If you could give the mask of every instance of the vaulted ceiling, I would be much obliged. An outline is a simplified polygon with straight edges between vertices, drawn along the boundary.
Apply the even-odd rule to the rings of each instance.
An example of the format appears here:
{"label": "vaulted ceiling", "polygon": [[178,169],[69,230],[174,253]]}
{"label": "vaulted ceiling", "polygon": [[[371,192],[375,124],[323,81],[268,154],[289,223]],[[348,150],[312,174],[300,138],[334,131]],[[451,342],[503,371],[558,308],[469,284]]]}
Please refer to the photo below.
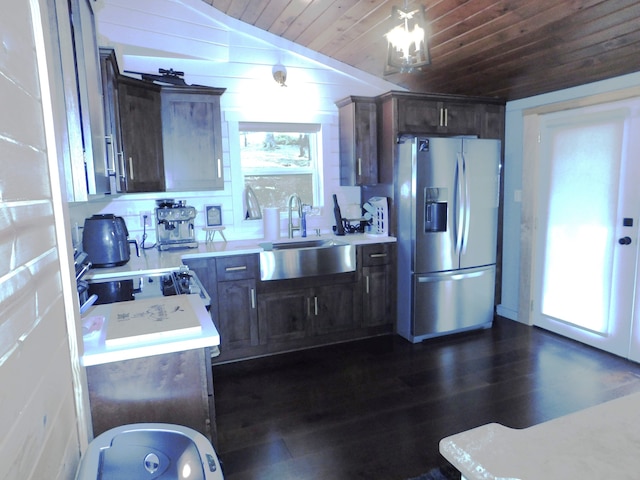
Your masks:
{"label": "vaulted ceiling", "polygon": [[418,73],[384,75],[387,45],[384,34],[392,28],[391,11],[393,6],[402,6],[405,0],[202,0],[230,16],[413,91],[492,96],[513,100],[640,71],[640,0],[418,0],[424,5],[430,32],[431,64]]}

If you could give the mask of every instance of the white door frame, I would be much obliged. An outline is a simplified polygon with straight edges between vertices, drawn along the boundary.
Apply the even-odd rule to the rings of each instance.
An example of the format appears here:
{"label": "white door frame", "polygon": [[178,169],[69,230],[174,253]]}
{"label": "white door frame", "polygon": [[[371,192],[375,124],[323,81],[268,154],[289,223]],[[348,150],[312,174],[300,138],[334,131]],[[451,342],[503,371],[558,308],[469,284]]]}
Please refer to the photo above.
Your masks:
{"label": "white door frame", "polygon": [[[635,87],[624,91],[609,93],[586,99],[580,99],[559,104],[543,106],[523,112],[523,162],[522,175],[521,234],[520,279],[518,321],[530,325],[534,323],[533,313],[534,299],[534,280],[536,272],[535,243],[537,225],[536,220],[539,207],[539,200],[537,196],[539,189],[538,161],[540,148],[540,115],[548,113],[617,101],[630,98],[640,97],[640,88]],[[640,342],[640,308],[636,307],[633,322],[632,341]],[[640,347],[634,349],[632,346],[630,355],[635,361],[640,361]],[[637,291],[635,304],[639,306],[640,292]]]}
{"label": "white door frame", "polygon": [[637,97],[640,97],[640,86],[611,92],[549,104],[524,110],[523,115],[523,154],[522,177],[521,214],[519,299],[518,304],[518,321],[528,325],[533,325],[532,315],[534,260],[535,221],[537,209],[537,201],[536,194],[538,190],[537,177],[537,160],[539,153],[538,133],[539,129],[539,115],[543,114]]}

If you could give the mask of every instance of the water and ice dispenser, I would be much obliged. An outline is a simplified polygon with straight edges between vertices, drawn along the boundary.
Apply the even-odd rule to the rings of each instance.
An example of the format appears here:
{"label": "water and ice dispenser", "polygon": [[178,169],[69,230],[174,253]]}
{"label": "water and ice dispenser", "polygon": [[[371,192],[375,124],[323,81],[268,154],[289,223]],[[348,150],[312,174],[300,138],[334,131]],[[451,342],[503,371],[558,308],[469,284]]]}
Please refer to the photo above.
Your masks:
{"label": "water and ice dispenser", "polygon": [[445,232],[447,228],[447,188],[431,188],[425,188],[425,198],[424,229],[425,233],[430,232]]}

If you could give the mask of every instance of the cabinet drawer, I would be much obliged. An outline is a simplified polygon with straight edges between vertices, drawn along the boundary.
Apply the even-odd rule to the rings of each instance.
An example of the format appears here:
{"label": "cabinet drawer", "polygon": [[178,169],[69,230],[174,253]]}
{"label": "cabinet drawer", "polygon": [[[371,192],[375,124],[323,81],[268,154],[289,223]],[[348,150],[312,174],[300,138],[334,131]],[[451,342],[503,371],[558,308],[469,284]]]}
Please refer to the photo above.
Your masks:
{"label": "cabinet drawer", "polygon": [[379,265],[383,265],[391,263],[393,244],[391,243],[378,244],[362,245],[362,265],[363,267]]}
{"label": "cabinet drawer", "polygon": [[257,278],[259,274],[259,258],[257,254],[253,254],[249,255],[240,255],[220,257],[216,258],[216,270],[218,282],[224,281],[246,279]]}

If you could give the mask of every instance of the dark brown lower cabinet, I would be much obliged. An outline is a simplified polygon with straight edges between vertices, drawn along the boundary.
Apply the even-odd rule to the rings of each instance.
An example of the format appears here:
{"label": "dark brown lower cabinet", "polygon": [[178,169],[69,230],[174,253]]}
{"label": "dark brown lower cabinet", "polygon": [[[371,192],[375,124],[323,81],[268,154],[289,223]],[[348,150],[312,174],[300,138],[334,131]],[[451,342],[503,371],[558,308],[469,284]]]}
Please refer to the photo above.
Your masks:
{"label": "dark brown lower cabinet", "polygon": [[310,302],[310,319],[312,334],[317,335],[321,335],[345,331],[352,330],[359,325],[358,311],[356,309],[356,284],[338,284],[336,285],[330,285],[314,288],[311,293]]}
{"label": "dark brown lower cabinet", "polygon": [[308,337],[350,330],[357,326],[357,313],[355,309],[356,292],[354,283],[342,283],[344,284],[320,286],[311,288],[292,290],[288,289],[259,295],[259,305],[258,312],[261,328],[261,335],[267,343],[282,342],[302,339]]}
{"label": "dark brown lower cabinet", "polygon": [[376,326],[395,323],[396,308],[395,259],[396,245],[392,243],[360,245],[358,255],[362,267],[360,271],[361,277],[360,281],[362,289],[362,321],[364,327]]}
{"label": "dark brown lower cabinet", "polygon": [[355,339],[393,332],[395,321],[395,243],[364,244],[357,247],[357,271],[343,274],[270,281],[260,281],[258,254],[233,255],[184,260],[196,272],[212,299],[211,314],[221,338],[220,355],[212,359],[214,364]]}
{"label": "dark brown lower cabinet", "polygon": [[189,427],[203,434],[215,444],[217,443],[213,383],[211,367],[211,352],[209,348],[202,348],[119,361],[86,367],[94,437],[114,427],[135,423],[162,423],[177,424]]}
{"label": "dark brown lower cabinet", "polygon": [[308,290],[300,289],[261,294],[258,303],[258,314],[260,321],[260,334],[266,343],[284,342],[302,339],[309,334],[308,310],[309,300]]}
{"label": "dark brown lower cabinet", "polygon": [[389,277],[388,267],[384,265],[377,266],[363,267],[363,280],[364,284],[363,289],[363,324],[367,326],[372,326],[379,325],[390,322],[394,313],[391,308],[391,303],[389,300],[391,296],[391,284]]}
{"label": "dark brown lower cabinet", "polygon": [[256,307],[256,282],[254,278],[229,281],[218,282],[217,289],[219,302],[218,307],[218,321],[219,329],[224,332],[225,340],[225,348],[233,349],[237,347],[256,346],[260,343],[264,343],[264,340],[259,338],[258,325],[258,311]]}
{"label": "dark brown lower cabinet", "polygon": [[[365,325],[363,321],[362,290],[359,271],[345,274],[274,281],[257,281],[257,306],[258,342],[249,343],[247,337],[244,342],[236,342],[234,334],[238,328],[245,332],[249,331],[247,326],[255,321],[241,308],[236,308],[236,315],[230,310],[222,314],[237,325],[225,327],[225,322],[220,321],[221,355],[213,360],[216,363],[272,354],[312,347],[393,332],[393,317],[385,316],[385,322],[379,322],[374,325]],[[229,301],[222,299],[221,288],[217,288],[221,306]],[[388,293],[395,295],[395,289],[389,288]],[[230,334],[229,341],[224,340]],[[385,286],[389,283],[385,278]],[[390,300],[385,297],[381,301]]]}

